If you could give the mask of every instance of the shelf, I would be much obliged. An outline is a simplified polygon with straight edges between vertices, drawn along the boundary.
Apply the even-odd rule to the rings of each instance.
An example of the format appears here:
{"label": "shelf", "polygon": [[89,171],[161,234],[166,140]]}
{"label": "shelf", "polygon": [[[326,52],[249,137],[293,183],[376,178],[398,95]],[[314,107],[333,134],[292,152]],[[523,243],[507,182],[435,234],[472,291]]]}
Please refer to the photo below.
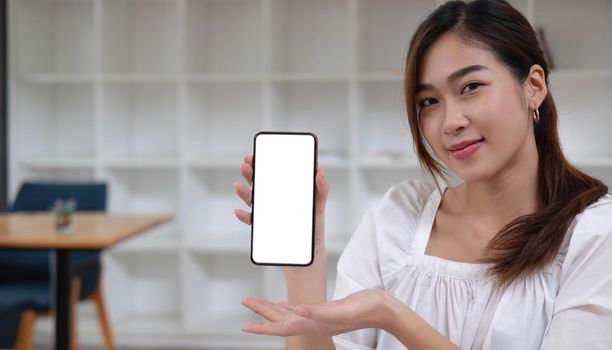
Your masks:
{"label": "shelf", "polygon": [[[198,162],[205,162],[209,159],[217,160],[227,155],[244,155],[252,153],[252,144],[254,135],[261,129],[261,98],[260,83],[240,83],[228,82],[226,83],[204,84],[189,84],[186,99],[187,114],[184,132],[185,138],[183,147],[188,160]],[[235,165],[238,169],[242,161],[243,156],[235,158]]]}
{"label": "shelf", "polygon": [[116,334],[142,332],[160,334],[169,334],[176,333],[180,328],[179,309],[180,291],[176,286],[180,284],[178,257],[176,252],[172,253],[151,255],[146,252],[129,254],[103,254],[103,261],[104,267],[103,282],[104,294],[107,299],[107,305],[110,321]]}
{"label": "shelf", "polygon": [[359,86],[359,138],[360,147],[359,154],[371,157],[405,158],[414,157],[412,138],[406,114],[402,82],[367,82]]}
{"label": "shelf", "polygon": [[570,81],[578,79],[612,79],[612,69],[554,69],[550,74],[550,79],[561,81]]}
{"label": "shelf", "polygon": [[250,254],[251,232],[250,226],[244,225],[243,230],[242,231],[229,234],[225,237],[218,236],[213,238],[211,233],[203,232],[199,234],[193,234],[187,244],[188,250],[194,254],[224,255],[226,254],[247,256]]}
{"label": "shelf", "polygon": [[396,153],[386,152],[388,153],[371,154],[360,159],[359,166],[364,169],[374,170],[381,169],[381,170],[388,169],[409,169],[418,170],[420,167],[420,163],[416,156],[406,156],[404,152]]}
{"label": "shelf", "polygon": [[214,169],[239,170],[242,163],[245,155],[253,153],[252,151],[248,151],[243,154],[233,153],[228,153],[224,155],[204,156],[198,160],[192,160],[188,162],[188,166],[192,168],[201,170],[208,169]]}
{"label": "shelf", "polygon": [[272,82],[294,82],[298,83],[303,82],[319,82],[323,83],[328,82],[347,82],[351,77],[347,74],[343,74],[333,73],[325,74],[297,73],[287,73],[283,74],[273,74],[269,77]]}
{"label": "shelf", "polygon": [[347,159],[349,154],[348,107],[348,84],[333,82],[318,82],[290,83],[285,82],[281,83],[274,83],[272,89],[272,117],[274,126],[271,131],[307,131],[315,133],[319,139],[318,149],[321,154],[325,154],[342,159]]}
{"label": "shelf", "polygon": [[[612,139],[610,135],[610,128],[606,127],[609,123],[608,101],[612,101],[612,79],[596,79],[589,77],[573,78],[570,83],[563,79],[555,79],[554,74],[551,78],[551,90],[555,98],[559,115],[559,133],[564,152],[568,158],[585,160],[608,158],[612,157]],[[582,93],[587,86],[590,93]]]}
{"label": "shelf", "polygon": [[203,256],[199,254],[192,254],[185,259],[185,273],[189,278],[191,287],[183,291],[183,306],[185,310],[190,310],[185,319],[186,329],[190,331],[196,331],[217,334],[240,334],[240,326],[249,321],[255,321],[260,318],[242,306],[240,302],[244,297],[262,295],[262,268],[253,265],[247,255],[242,258],[231,256]]}
{"label": "shelf", "polygon": [[160,227],[148,230],[142,234],[122,242],[113,247],[109,252],[114,255],[140,253],[151,253],[155,254],[176,253],[180,248],[178,229],[179,225],[175,222],[171,222]]}
{"label": "shelf", "polygon": [[64,158],[84,158],[93,158],[95,154],[94,96],[92,84],[71,84],[55,83],[42,85],[36,84],[24,84],[17,87],[17,91],[20,103],[18,109],[22,116],[19,120],[15,121],[18,125],[17,142],[19,155],[25,158],[51,158],[55,157]]}
{"label": "shelf", "polygon": [[349,173],[348,169],[332,169],[325,169],[325,174],[330,187],[330,191],[327,199],[325,215],[325,225],[326,239],[330,241],[335,240],[344,240],[347,232],[349,232],[350,226],[353,219],[351,215],[351,196],[349,188]]}
{"label": "shelf", "polygon": [[17,30],[19,34],[17,44],[18,69],[20,73],[69,74],[92,74],[94,70],[94,29],[93,25],[94,11],[93,1],[49,1],[19,0],[17,8]]}
{"label": "shelf", "polygon": [[96,161],[95,157],[42,157],[38,158],[25,158],[20,162],[23,166],[31,168],[54,169],[76,168],[77,169],[81,168],[84,169],[92,169],[96,166]]}
{"label": "shelf", "polygon": [[186,55],[186,67],[189,72],[202,73],[246,73],[261,72],[263,66],[262,37],[262,18],[260,1],[236,0],[232,1],[220,0],[188,0],[186,4],[186,36],[185,41]]}
{"label": "shelf", "polygon": [[357,75],[357,80],[361,82],[398,82],[403,83],[404,78],[403,74],[403,70],[396,69],[389,72],[381,72],[361,73]]}
{"label": "shelf", "polygon": [[105,159],[104,162],[105,165],[110,168],[123,169],[141,169],[145,168],[150,169],[174,169],[179,165],[179,160],[175,158],[169,157],[164,158],[164,157],[153,158],[153,157],[148,158],[138,157],[126,157],[124,158],[113,158]]}
{"label": "shelf", "polygon": [[380,1],[358,0],[357,43],[358,47],[357,68],[359,72],[383,72],[387,74],[392,74],[398,71],[403,71],[411,33],[415,31],[418,23],[438,6],[435,0],[416,0],[411,1],[397,0],[384,0]]}
{"label": "shelf", "polygon": [[336,170],[348,169],[350,166],[350,160],[344,155],[334,152],[327,152],[324,150],[323,152],[319,151],[318,156],[318,167],[326,169],[338,169]]}
{"label": "shelf", "polygon": [[612,12],[612,2],[597,0],[586,0],[577,2],[572,0],[535,0],[535,25],[544,28],[546,38],[556,67],[562,69],[612,69],[612,64],[609,58],[612,54],[612,46],[609,35],[612,31],[612,22],[609,17]]}
{"label": "shelf", "polygon": [[[178,178],[176,169],[158,169],[153,172],[146,169],[108,169],[106,177],[111,184],[110,189],[110,202],[109,211],[113,213],[152,214],[177,214],[181,212],[178,206]],[[173,225],[164,225],[168,227]]]}
{"label": "shelf", "polygon": [[250,228],[238,220],[234,214],[234,209],[246,207],[234,192],[233,184],[242,178],[239,171],[239,165],[234,169],[190,169],[187,174],[186,185],[190,190],[188,195],[184,196],[183,201],[185,224],[185,235],[188,242],[207,242],[221,239],[230,240],[237,240],[248,235]]}
{"label": "shelf", "polygon": [[[179,315],[173,314],[161,314],[136,313],[132,314],[128,314],[116,320],[113,320],[113,332],[119,337],[139,335],[145,335],[148,337],[161,337],[174,335],[181,332],[181,320]],[[139,345],[143,347],[143,342],[139,340]],[[152,347],[154,344],[150,344]]]}
{"label": "shelf", "polygon": [[135,74],[148,73],[174,73],[178,71],[178,63],[177,2],[165,0],[104,0],[103,5],[103,48],[104,58],[103,62],[104,72],[111,73]]}
{"label": "shelf", "polygon": [[74,83],[95,83],[95,76],[87,74],[77,74],[55,73],[32,73],[30,74],[24,74],[20,77],[24,82],[29,83],[47,84],[52,83],[61,83],[65,84]]}
{"label": "shelf", "polygon": [[142,74],[131,73],[127,74],[105,74],[102,78],[104,82],[108,83],[123,84],[135,84],[156,83],[160,84],[165,83],[178,83],[180,78],[178,74],[148,74],[146,73]]}
{"label": "shelf", "polygon": [[188,74],[185,79],[189,83],[255,83],[261,82],[265,79],[264,75],[260,74],[238,73],[212,73],[208,74],[196,73]]}
{"label": "shelf", "polygon": [[178,111],[176,86],[172,84],[136,84],[132,85],[112,84],[106,84],[104,92],[104,149],[106,158],[130,158],[134,157],[151,158],[176,158],[178,154],[178,129],[176,119]]}
{"label": "shelf", "polygon": [[94,168],[59,168],[61,167],[54,168],[50,167],[40,168],[28,168],[26,167],[21,169],[21,173],[20,175],[21,181],[57,181],[70,182],[93,181],[97,179]]}
{"label": "shelf", "polygon": [[348,73],[348,64],[350,60],[349,45],[348,0],[312,0],[308,1],[288,0],[271,0],[271,31],[270,35],[272,71],[276,73]]}

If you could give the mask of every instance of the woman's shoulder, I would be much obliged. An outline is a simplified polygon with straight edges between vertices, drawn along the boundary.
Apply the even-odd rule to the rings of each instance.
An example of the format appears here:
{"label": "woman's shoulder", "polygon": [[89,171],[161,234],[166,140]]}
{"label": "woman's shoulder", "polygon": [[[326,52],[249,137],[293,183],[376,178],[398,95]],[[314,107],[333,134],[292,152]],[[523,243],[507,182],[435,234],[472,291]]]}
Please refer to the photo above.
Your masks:
{"label": "woman's shoulder", "polygon": [[[576,216],[567,255],[562,266],[560,280],[560,286],[554,308],[555,313],[568,311],[576,315],[581,313],[582,317],[589,317],[612,313],[612,305],[610,301],[610,291],[612,287],[612,276],[609,272],[612,261],[612,195],[606,194],[588,206],[583,212]],[[596,313],[580,312],[587,309],[598,311]]]}
{"label": "woman's shoulder", "polygon": [[612,235],[612,194],[609,193],[602,196],[597,200],[588,205],[581,213],[576,216],[573,237],[577,235],[586,235],[590,234],[602,236]]}
{"label": "woman's shoulder", "polygon": [[434,184],[423,180],[407,180],[390,187],[371,212],[377,243],[382,265],[389,267],[396,265],[391,261],[395,261],[398,257],[403,256],[410,250],[426,205],[433,192],[438,190]]}
{"label": "woman's shoulder", "polygon": [[380,211],[388,212],[389,211],[397,210],[406,215],[420,214],[424,207],[429,197],[437,188],[434,184],[426,180],[414,179],[405,180],[390,187],[380,200],[376,208]]}
{"label": "woman's shoulder", "polygon": [[609,255],[612,250],[612,195],[608,193],[586,207],[581,213],[576,216],[572,225],[569,245],[567,248],[566,273],[570,266],[579,266],[591,260],[598,259],[601,254]]}

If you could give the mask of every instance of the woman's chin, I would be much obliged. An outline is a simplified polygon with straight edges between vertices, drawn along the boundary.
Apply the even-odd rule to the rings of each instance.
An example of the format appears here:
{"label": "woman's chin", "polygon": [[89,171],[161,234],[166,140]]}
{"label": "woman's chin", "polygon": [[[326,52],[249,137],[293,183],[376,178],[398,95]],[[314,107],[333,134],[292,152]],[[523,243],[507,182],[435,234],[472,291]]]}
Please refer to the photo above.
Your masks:
{"label": "woman's chin", "polygon": [[468,182],[480,182],[489,179],[493,176],[493,172],[489,169],[485,169],[481,166],[473,166],[469,167],[464,167],[452,169],[454,174],[460,179],[467,183]]}

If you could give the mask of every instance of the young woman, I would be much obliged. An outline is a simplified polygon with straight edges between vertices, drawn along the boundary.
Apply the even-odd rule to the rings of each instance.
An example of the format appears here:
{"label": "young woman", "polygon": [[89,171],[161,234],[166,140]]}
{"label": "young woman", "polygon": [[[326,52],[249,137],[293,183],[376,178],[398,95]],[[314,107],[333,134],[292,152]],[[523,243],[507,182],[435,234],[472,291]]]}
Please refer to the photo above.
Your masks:
{"label": "young woman", "polygon": [[[478,0],[467,3],[455,0],[442,5],[421,24],[412,38],[405,68],[406,107],[417,156],[436,184],[411,180],[393,186],[365,216],[339,260],[334,301],[326,302],[326,254],[324,238],[324,209],[329,188],[322,170],[317,173],[316,261],[309,268],[286,268],[288,302],[273,303],[259,298],[246,298],[242,304],[269,321],[244,325],[243,330],[251,333],[287,336],[287,349],[541,349],[612,349],[612,227],[612,197],[603,183],[581,172],[566,161],[559,145],[556,107],[548,88],[548,66],[529,21],[504,1]],[[242,176],[251,184],[252,158],[247,156],[241,167]],[[237,182],[236,193],[250,206],[250,188]],[[449,188],[447,177],[450,170],[465,182]],[[237,217],[249,225],[249,212],[236,210]]]}

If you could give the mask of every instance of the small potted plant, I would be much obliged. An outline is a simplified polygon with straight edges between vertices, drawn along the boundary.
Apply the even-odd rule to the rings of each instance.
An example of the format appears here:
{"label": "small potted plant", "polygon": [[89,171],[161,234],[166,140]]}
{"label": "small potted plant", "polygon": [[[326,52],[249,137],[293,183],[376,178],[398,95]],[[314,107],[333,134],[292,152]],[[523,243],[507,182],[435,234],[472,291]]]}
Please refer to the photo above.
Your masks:
{"label": "small potted plant", "polygon": [[58,198],[53,204],[52,211],[55,215],[55,227],[58,233],[65,234],[73,233],[74,227],[72,220],[72,214],[76,211],[77,203],[75,199],[71,198],[65,200]]}

